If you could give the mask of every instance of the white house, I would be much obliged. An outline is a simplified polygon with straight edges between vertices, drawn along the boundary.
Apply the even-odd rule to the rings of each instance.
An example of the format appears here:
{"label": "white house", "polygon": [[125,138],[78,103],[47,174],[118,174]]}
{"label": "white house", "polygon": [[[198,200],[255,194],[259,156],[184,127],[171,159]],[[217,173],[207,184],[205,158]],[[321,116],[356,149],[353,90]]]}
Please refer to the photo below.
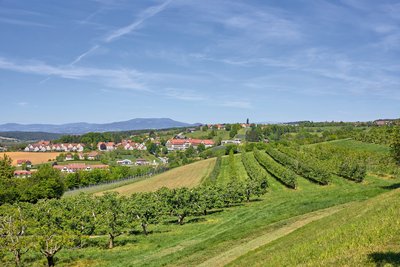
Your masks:
{"label": "white house", "polygon": [[241,140],[239,139],[235,139],[233,140],[222,140],[221,143],[222,145],[233,144],[237,145],[241,144]]}
{"label": "white house", "polygon": [[128,159],[123,159],[125,160],[119,160],[118,159],[117,164],[122,165],[132,165],[132,161]]}

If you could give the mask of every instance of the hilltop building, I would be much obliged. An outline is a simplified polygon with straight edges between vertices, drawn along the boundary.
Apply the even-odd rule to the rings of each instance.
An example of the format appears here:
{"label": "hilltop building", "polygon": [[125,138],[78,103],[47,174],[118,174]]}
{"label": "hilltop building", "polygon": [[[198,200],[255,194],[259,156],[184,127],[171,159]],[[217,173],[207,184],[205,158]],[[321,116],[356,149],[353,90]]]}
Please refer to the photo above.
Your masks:
{"label": "hilltop building", "polygon": [[185,150],[191,146],[195,148],[197,148],[198,145],[203,144],[207,148],[211,147],[215,144],[213,140],[190,139],[189,139],[171,139],[166,142],[166,146],[168,150],[168,151],[172,151]]}

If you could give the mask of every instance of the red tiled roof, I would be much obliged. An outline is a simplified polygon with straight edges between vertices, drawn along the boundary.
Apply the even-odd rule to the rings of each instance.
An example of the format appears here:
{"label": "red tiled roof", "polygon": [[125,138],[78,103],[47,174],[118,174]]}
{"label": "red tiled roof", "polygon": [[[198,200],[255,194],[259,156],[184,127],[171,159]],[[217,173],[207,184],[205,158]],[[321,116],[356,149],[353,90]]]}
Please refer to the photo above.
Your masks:
{"label": "red tiled roof", "polygon": [[172,139],[168,141],[170,142],[169,143],[173,145],[182,145],[188,142],[186,139]]}
{"label": "red tiled roof", "polygon": [[30,171],[22,170],[16,170],[15,172],[14,170],[14,175],[29,175],[32,173]]}
{"label": "red tiled roof", "polygon": [[28,162],[31,163],[31,161],[29,160],[23,159],[19,159],[21,160],[17,160],[17,164],[21,164],[28,163]]}

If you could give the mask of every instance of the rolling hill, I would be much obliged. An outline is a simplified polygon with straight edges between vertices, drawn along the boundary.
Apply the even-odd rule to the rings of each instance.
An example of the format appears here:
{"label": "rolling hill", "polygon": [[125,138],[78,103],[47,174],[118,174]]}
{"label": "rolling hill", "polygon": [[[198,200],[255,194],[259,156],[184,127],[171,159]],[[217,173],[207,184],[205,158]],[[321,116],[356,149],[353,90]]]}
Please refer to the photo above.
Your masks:
{"label": "rolling hill", "polygon": [[53,124],[25,124],[9,123],[0,125],[0,131],[7,132],[13,131],[28,132],[44,132],[51,133],[74,134],[83,134],[89,132],[125,131],[130,130],[153,129],[161,129],[192,126],[198,124],[192,124],[176,121],[169,118],[136,118],[130,120],[100,124],[83,122],[62,124],[57,125]]}

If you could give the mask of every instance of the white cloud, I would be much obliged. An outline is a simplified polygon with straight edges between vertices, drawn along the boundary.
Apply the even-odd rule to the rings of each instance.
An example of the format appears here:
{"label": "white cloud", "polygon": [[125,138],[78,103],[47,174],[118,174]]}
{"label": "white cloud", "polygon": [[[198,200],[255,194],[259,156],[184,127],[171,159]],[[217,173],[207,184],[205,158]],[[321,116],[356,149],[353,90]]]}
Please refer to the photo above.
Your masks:
{"label": "white cloud", "polygon": [[185,101],[201,101],[206,100],[206,97],[205,97],[199,93],[193,90],[188,90],[172,88],[167,88],[164,94],[169,98],[177,99]]}
{"label": "white cloud", "polygon": [[36,22],[29,21],[25,20],[18,19],[0,18],[0,22],[6,23],[9,24],[24,26],[33,26],[38,27],[53,28],[53,27],[49,25]]}
{"label": "white cloud", "polygon": [[107,35],[104,39],[105,42],[111,42],[138,29],[146,20],[156,15],[162,11],[169,5],[170,1],[171,0],[169,0],[160,5],[150,7],[143,11],[139,16],[139,18],[130,24],[113,31]]}
{"label": "white cloud", "polygon": [[2,69],[31,74],[51,76],[55,76],[67,79],[86,80],[105,84],[109,87],[114,88],[120,88],[144,91],[150,91],[141,80],[144,74],[132,69],[106,69],[70,66],[54,66],[41,62],[30,62],[18,63],[7,60],[3,58],[0,58],[0,69]]}
{"label": "white cloud", "polygon": [[72,65],[79,63],[84,57],[85,57],[93,52],[99,48],[99,45],[95,45],[93,46],[88,50],[77,57],[69,64]]}

